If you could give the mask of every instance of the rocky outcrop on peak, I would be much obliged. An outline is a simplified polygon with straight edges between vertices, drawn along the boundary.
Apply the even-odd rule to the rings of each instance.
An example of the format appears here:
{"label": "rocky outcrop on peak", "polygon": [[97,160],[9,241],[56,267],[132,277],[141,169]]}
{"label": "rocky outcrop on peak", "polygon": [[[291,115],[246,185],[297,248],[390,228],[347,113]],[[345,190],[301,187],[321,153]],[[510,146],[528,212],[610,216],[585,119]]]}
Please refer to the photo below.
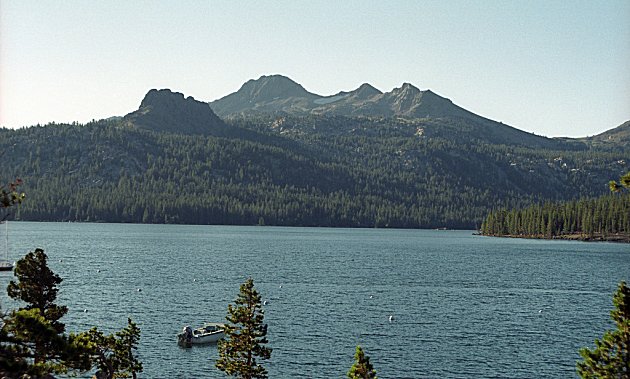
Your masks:
{"label": "rocky outcrop on peak", "polygon": [[396,88],[390,92],[383,94],[379,100],[381,108],[389,109],[393,115],[414,118],[439,118],[443,117],[470,118],[478,118],[480,117],[454,104],[448,99],[440,96],[429,90],[423,91],[408,83],[404,83],[400,88]]}
{"label": "rocky outcrop on peak", "polygon": [[231,133],[230,129],[213,111],[207,103],[196,100],[192,97],[185,97],[182,93],[174,92],[168,89],[152,89],[146,94],[141,103],[139,109],[126,115],[122,120],[125,125],[154,131],[184,134],[204,134],[222,136],[227,136]]}

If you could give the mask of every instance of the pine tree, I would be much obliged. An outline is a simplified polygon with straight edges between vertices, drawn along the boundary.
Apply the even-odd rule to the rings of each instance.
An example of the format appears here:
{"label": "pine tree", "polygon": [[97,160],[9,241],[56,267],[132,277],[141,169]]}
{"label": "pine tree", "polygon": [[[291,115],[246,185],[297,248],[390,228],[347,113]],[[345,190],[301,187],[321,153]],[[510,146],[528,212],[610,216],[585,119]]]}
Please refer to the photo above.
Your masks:
{"label": "pine tree", "polygon": [[91,366],[89,355],[85,353],[88,346],[84,344],[82,339],[73,334],[68,336],[58,333],[48,320],[43,317],[38,309],[22,309],[11,312],[10,317],[6,317],[0,333],[2,342],[0,352],[0,378],[43,377],[50,373],[65,373],[69,370],[88,371]]}
{"label": "pine tree", "polygon": [[8,210],[7,209],[20,204],[25,197],[25,194],[17,192],[17,188],[22,184],[22,180],[18,178],[13,182],[9,183],[6,187],[4,186],[0,186],[0,209],[4,210],[0,217],[0,221],[5,221],[9,215]]}
{"label": "pine tree", "polygon": [[364,352],[360,346],[357,346],[354,358],[355,358],[355,362],[348,372],[348,379],[377,379],[376,372],[373,367],[368,356]]}
{"label": "pine tree", "polygon": [[63,280],[49,268],[47,264],[48,257],[43,250],[38,248],[34,252],[30,252],[16,263],[14,274],[17,278],[17,283],[11,280],[7,288],[8,296],[14,299],[18,299],[23,301],[28,304],[23,309],[39,309],[43,317],[51,323],[59,333],[64,331],[65,325],[58,320],[68,312],[68,307],[54,304],[59,290],[57,287]]}
{"label": "pine tree", "polygon": [[58,290],[57,286],[63,280],[47,267],[47,257],[43,250],[36,249],[17,262],[14,272],[18,282],[11,281],[7,287],[7,292],[10,297],[24,301],[26,305],[4,317],[0,337],[2,344],[0,355],[0,374],[10,373],[16,377],[27,375],[41,376],[52,372],[61,373],[66,372],[70,369],[85,371],[92,367],[89,358],[85,353],[86,347],[76,335],[66,336],[63,332],[66,326],[58,320],[67,313],[67,307],[55,304]]}
{"label": "pine tree", "polygon": [[225,339],[218,342],[219,358],[216,363],[217,368],[229,375],[243,379],[268,378],[266,369],[258,363],[257,358],[264,360],[270,358],[272,349],[263,345],[269,343],[266,337],[267,331],[267,325],[263,324],[264,314],[261,303],[261,297],[254,287],[253,279],[249,278],[240,287],[240,293],[235,301],[235,305],[228,305],[228,313],[225,319],[229,322],[225,325]]}
{"label": "pine tree", "polygon": [[604,378],[630,379],[630,288],[622,280],[613,298],[613,302],[615,309],[610,312],[612,320],[616,323],[617,329],[610,331],[606,331],[601,341],[596,339],[595,342],[596,347],[593,350],[586,348],[580,350],[580,354],[584,360],[577,363],[577,371],[581,378],[589,379]]}
{"label": "pine tree", "polygon": [[[16,263],[14,274],[17,278],[17,282],[11,281],[7,288],[8,296],[14,299],[18,299],[24,301],[27,305],[21,309],[30,310],[37,309],[45,320],[49,322],[51,327],[55,329],[57,333],[62,333],[65,329],[65,325],[59,321],[68,311],[68,307],[55,304],[56,297],[59,289],[57,287],[63,280],[49,268],[47,264],[47,256],[42,249],[35,249],[35,252],[30,252]],[[35,363],[37,363],[46,356],[47,347],[43,344],[37,344],[35,351]]]}
{"label": "pine tree", "polygon": [[630,172],[629,172],[622,176],[621,177],[619,183],[618,183],[612,179],[609,183],[609,187],[612,192],[621,192],[624,188],[628,190],[630,190]]}
{"label": "pine tree", "polygon": [[142,363],[134,355],[133,350],[136,350],[140,336],[140,330],[132,320],[128,317],[128,326],[115,334],[105,335],[95,327],[81,335],[84,340],[86,345],[89,346],[88,350],[94,364],[98,369],[95,377],[106,379],[131,377],[135,379],[137,374],[143,371]]}
{"label": "pine tree", "polygon": [[116,353],[119,357],[119,370],[123,372],[118,374],[118,377],[128,377],[125,375],[130,374],[133,379],[136,379],[137,375],[136,374],[143,371],[143,366],[141,362],[134,354],[133,351],[137,350],[140,337],[140,330],[136,324],[129,317],[127,327],[116,333],[117,338],[116,342]]}

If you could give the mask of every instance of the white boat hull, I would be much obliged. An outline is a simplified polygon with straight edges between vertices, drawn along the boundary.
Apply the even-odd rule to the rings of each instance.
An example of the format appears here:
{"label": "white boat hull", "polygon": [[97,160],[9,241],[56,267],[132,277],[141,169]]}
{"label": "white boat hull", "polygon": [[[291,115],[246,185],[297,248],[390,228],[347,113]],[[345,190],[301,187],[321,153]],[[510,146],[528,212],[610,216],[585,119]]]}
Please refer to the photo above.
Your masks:
{"label": "white boat hull", "polygon": [[185,327],[183,331],[177,335],[178,339],[178,344],[187,347],[194,345],[208,344],[217,342],[224,337],[223,324],[208,324],[203,327],[192,330],[190,327]]}
{"label": "white boat hull", "polygon": [[221,332],[217,332],[195,336],[192,337],[191,342],[193,344],[200,344],[215,343],[224,337],[224,331],[219,331]]}

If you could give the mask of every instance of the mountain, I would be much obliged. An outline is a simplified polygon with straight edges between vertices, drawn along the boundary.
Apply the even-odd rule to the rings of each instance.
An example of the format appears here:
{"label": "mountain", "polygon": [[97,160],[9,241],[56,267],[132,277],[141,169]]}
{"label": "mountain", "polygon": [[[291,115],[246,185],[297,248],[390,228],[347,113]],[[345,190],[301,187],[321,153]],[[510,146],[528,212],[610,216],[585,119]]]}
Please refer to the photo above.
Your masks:
{"label": "mountain", "polygon": [[[402,118],[410,120],[426,120],[428,124],[458,125],[456,132],[465,132],[465,139],[476,139],[495,144],[514,144],[523,146],[543,148],[567,148],[567,142],[534,135],[472,113],[456,105],[450,100],[440,96],[430,90],[421,91],[410,83],[405,83],[389,92],[383,93],[367,83],[352,91],[339,93],[332,96],[321,96],[306,91],[302,86],[288,78],[280,75],[273,75],[246,82],[238,91],[208,104],[223,118],[250,117],[263,115],[290,116],[318,115],[323,116]],[[568,144],[578,149],[580,144],[573,141]]]}
{"label": "mountain", "polygon": [[226,96],[219,100],[209,103],[216,113],[224,117],[229,114],[248,114],[282,112],[290,112],[308,109],[311,105],[319,96],[306,91],[302,86],[288,78],[280,75],[273,75],[269,76],[263,76],[257,80],[249,80],[236,92]]}
{"label": "mountain", "polygon": [[236,92],[210,103],[217,114],[223,117],[261,113],[316,114],[331,114],[347,116],[376,116],[389,117],[396,116],[417,118],[422,117],[475,117],[475,115],[455,105],[449,100],[439,96],[429,90],[421,91],[409,83],[404,83],[400,88],[396,88],[390,92],[383,93],[367,83],[363,84],[354,91],[342,92],[332,96],[322,96],[308,92],[299,84],[284,76],[278,75],[263,76],[256,80],[249,80]]}
{"label": "mountain", "polygon": [[459,107],[454,106],[450,101],[435,94],[429,90],[422,91],[408,83],[404,83],[401,88],[396,88],[390,92],[384,94],[368,84],[364,84],[354,91],[340,93],[330,97],[321,97],[313,101],[314,105],[310,112],[316,114],[332,114],[346,116],[368,116],[420,118],[427,117],[452,117],[473,116]]}
{"label": "mountain", "polygon": [[[550,139],[529,134],[470,113],[429,91],[421,91],[409,84],[384,94],[365,83],[356,90],[323,98],[280,76],[247,82],[239,96],[256,99],[265,108],[282,104],[295,111],[300,103],[316,102],[309,112],[262,112],[220,120],[208,104],[169,90],[149,90],[138,109],[123,117],[92,122],[85,125],[54,124],[16,130],[0,129],[0,149],[3,153],[3,179],[22,178],[28,198],[19,209],[19,219],[37,221],[85,221],[158,223],[427,228],[477,228],[490,209],[520,207],[541,202],[605,194],[609,180],[629,171],[630,152],[626,144],[612,149],[585,141]],[[372,111],[381,108],[425,116],[347,115],[347,110],[360,109],[359,103]],[[610,135],[624,134],[625,126]],[[312,111],[323,106],[324,114]]]}
{"label": "mountain", "polygon": [[165,132],[185,134],[203,134],[219,136],[231,135],[233,131],[216,115],[207,103],[195,100],[192,96],[185,98],[183,94],[166,89],[157,90],[153,89],[146,94],[141,103],[139,109],[126,115],[122,120],[123,124],[129,127],[133,127],[160,132]]}

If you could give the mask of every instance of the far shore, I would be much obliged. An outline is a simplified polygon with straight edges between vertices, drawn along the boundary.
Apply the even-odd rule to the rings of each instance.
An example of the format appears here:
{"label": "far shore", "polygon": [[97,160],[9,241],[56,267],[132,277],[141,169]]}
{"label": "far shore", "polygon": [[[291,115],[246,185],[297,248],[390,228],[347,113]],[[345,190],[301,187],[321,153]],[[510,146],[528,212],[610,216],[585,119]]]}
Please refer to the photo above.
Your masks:
{"label": "far shore", "polygon": [[630,235],[626,234],[616,234],[604,235],[597,233],[590,235],[582,233],[574,233],[570,234],[565,234],[552,236],[540,235],[486,235],[484,236],[507,238],[541,239],[552,240],[567,240],[589,242],[609,242],[630,243]]}

